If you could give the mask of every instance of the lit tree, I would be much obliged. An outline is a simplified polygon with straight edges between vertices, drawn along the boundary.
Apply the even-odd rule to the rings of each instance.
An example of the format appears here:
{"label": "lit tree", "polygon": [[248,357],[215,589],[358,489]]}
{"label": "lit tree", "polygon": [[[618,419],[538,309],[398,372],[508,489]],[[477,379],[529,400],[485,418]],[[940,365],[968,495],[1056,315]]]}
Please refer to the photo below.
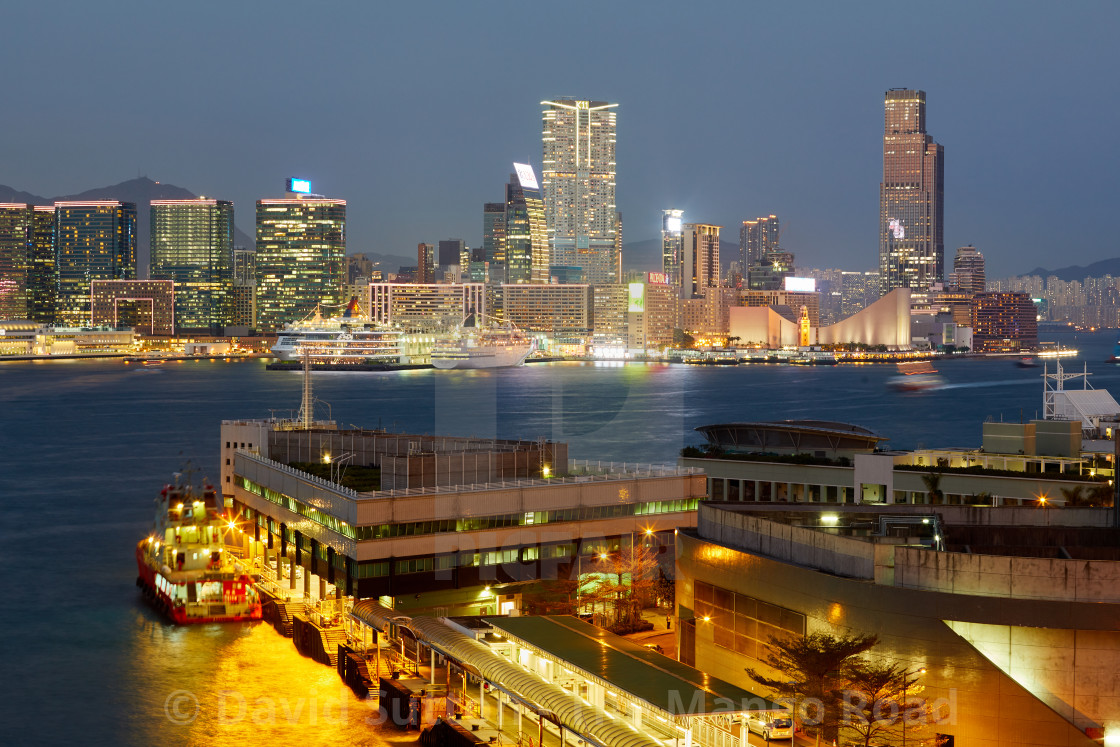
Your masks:
{"label": "lit tree", "polygon": [[766,663],[780,674],[779,678],[768,677],[751,668],[746,669],[748,676],[771,691],[773,695],[793,702],[800,711],[811,703],[817,705],[817,712],[812,715],[817,724],[817,745],[823,736],[830,740],[836,739],[843,712],[842,692],[858,663],[858,657],[878,643],[876,635],[855,635],[835,636],[823,632],[797,637],[770,636]]}
{"label": "lit tree", "polygon": [[645,546],[637,545],[621,552],[600,555],[595,569],[601,576],[601,580],[591,595],[596,601],[602,601],[606,607],[612,611],[612,628],[633,629],[641,617],[641,611],[651,598],[656,586],[658,562],[655,551]]}
{"label": "lit tree", "polygon": [[942,744],[941,740],[929,732],[937,717],[923,697],[919,697],[923,689],[916,672],[904,669],[897,664],[862,661],[851,667],[844,693],[844,713],[840,723],[840,731],[847,741],[867,747],[893,747],[897,745],[912,745],[916,747]]}

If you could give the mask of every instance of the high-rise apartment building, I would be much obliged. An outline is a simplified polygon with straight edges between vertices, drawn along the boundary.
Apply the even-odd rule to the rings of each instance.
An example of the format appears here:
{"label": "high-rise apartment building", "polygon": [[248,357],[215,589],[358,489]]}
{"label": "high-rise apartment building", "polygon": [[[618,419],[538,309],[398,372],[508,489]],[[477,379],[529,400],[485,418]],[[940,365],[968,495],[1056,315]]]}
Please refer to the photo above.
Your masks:
{"label": "high-rise apartment building", "polygon": [[547,283],[549,279],[549,254],[544,204],[542,200],[538,182],[531,166],[524,164],[514,164],[516,173],[511,175],[506,191],[506,206],[505,229],[507,283]]}
{"label": "high-rise apartment building", "polygon": [[883,179],[880,190],[879,263],[881,294],[900,286],[925,291],[942,280],[944,269],[943,204],[944,150],[926,132],[925,91],[893,88],[885,93],[885,122],[883,146]]}
{"label": "high-rise apartment building", "polygon": [[91,281],[96,280],[135,280],[136,266],[136,204],[117,201],[55,202],[55,219],[57,262],[57,303],[56,320],[60,325],[74,327],[89,326],[91,317]]}
{"label": "high-rise apartment building", "polygon": [[29,318],[44,323],[51,323],[55,322],[57,285],[57,255],[55,239],[55,221],[56,211],[53,205],[37,205],[32,207],[32,260],[29,272]]}
{"label": "high-rise apartment building", "polygon": [[30,318],[30,275],[33,253],[33,210],[31,205],[24,203],[0,203],[0,320],[26,320]]}
{"label": "high-rise apartment building", "polygon": [[986,292],[986,283],[985,260],[983,254],[971,245],[958,248],[954,258],[951,284],[961,291],[974,294]]}
{"label": "high-rise apartment building", "polygon": [[616,240],[620,219],[616,207],[616,104],[567,98],[541,102],[543,109],[542,141],[543,149],[542,177],[551,265],[582,266],[585,280],[591,283],[618,283],[618,247]]}
{"label": "high-rise apartment building", "polygon": [[184,200],[152,200],[151,205],[151,279],[174,281],[175,323],[179,329],[202,330],[218,333],[231,322],[231,306],[234,216],[233,202],[222,200],[200,198]]}
{"label": "high-rise apartment building", "polygon": [[232,256],[231,320],[230,325],[254,330],[256,324],[256,253],[254,249],[234,248]]}
{"label": "high-rise apartment building", "polygon": [[675,209],[662,210],[662,270],[669,285],[680,286],[682,254],[682,242],[683,210]]}
{"label": "high-rise apartment building", "polygon": [[256,209],[257,327],[263,331],[274,331],[313,312],[319,304],[334,306],[339,305],[345,247],[346,201],[314,195],[293,194],[286,198],[258,200]]}
{"label": "high-rise apartment building", "polygon": [[719,287],[721,278],[720,261],[720,241],[719,237],[721,226],[697,223],[685,223],[682,227],[681,297],[686,299],[703,297],[707,288]]}
{"label": "high-rise apartment building", "polygon": [[772,214],[768,216],[743,221],[740,230],[740,263],[745,272],[753,265],[759,265],[767,253],[778,251],[780,230],[779,220],[776,215]]}

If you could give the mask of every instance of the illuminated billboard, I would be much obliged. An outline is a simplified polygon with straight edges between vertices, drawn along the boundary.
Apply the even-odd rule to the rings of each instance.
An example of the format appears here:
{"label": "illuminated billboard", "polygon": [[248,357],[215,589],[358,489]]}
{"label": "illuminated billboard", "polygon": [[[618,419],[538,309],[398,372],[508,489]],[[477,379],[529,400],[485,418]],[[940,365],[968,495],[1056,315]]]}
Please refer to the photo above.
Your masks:
{"label": "illuminated billboard", "polygon": [[888,228],[894,239],[905,239],[905,229],[900,219],[894,218],[889,220]]}
{"label": "illuminated billboard", "polygon": [[629,301],[628,312],[644,312],[644,291],[645,285],[642,283],[629,283]]}
{"label": "illuminated billboard", "polygon": [[513,163],[518,180],[522,188],[535,190],[539,189],[539,185],[531,165],[525,164]]}
{"label": "illuminated billboard", "polygon": [[289,178],[287,181],[287,191],[294,193],[309,194],[311,190],[309,180],[293,178]]}
{"label": "illuminated billboard", "polygon": [[682,219],[679,217],[670,216],[665,218],[665,231],[672,233],[680,233],[682,226]]}
{"label": "illuminated billboard", "polygon": [[660,272],[649,272],[647,276],[647,283],[665,285],[669,283],[668,275]]}
{"label": "illuminated billboard", "polygon": [[815,278],[784,277],[784,290],[796,292],[815,292]]}

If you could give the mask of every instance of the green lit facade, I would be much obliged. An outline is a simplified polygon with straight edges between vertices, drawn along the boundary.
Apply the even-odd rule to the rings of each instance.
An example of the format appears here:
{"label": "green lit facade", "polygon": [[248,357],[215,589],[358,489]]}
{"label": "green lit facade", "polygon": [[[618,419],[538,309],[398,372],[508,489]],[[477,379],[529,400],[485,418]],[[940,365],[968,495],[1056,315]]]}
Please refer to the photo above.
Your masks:
{"label": "green lit facade", "polygon": [[56,322],[63,326],[89,326],[91,317],[91,281],[96,280],[135,280],[136,262],[136,204],[116,201],[92,201],[88,202],[60,202],[55,204],[57,255],[57,307]]}
{"label": "green lit facade", "polygon": [[232,202],[212,199],[151,201],[151,278],[174,281],[175,293],[174,314],[176,327],[180,329],[207,330],[217,333],[231,323],[232,265],[234,214]]}
{"label": "green lit facade", "polygon": [[262,331],[275,331],[314,312],[317,305],[334,306],[339,305],[345,254],[346,201],[310,196],[304,197],[258,200],[257,205],[256,239],[257,289],[257,328]]}

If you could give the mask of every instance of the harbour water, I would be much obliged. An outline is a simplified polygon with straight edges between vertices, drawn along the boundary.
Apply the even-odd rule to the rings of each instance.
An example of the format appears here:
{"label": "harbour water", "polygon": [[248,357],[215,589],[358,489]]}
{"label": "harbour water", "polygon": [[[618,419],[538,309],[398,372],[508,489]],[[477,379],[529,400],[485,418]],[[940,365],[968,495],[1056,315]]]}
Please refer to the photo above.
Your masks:
{"label": "harbour water", "polygon": [[[299,405],[301,373],[268,371],[258,360],[232,363],[199,360],[143,369],[116,361],[0,363],[0,564],[6,584],[0,596],[0,657],[5,671],[0,717],[5,743],[200,744],[263,741],[310,744],[385,744],[400,737],[373,724],[377,715],[345,689],[333,671],[302,657],[266,623],[174,629],[148,608],[135,588],[134,544],[150,527],[156,492],[186,458],[216,479],[220,420],[288,415]],[[499,371],[322,372],[313,376],[316,395],[338,423],[416,432],[568,441],[572,458],[672,464],[682,446],[700,442],[692,428],[714,422],[800,418],[831,419],[859,423],[890,437],[887,447],[978,446],[985,418],[1016,420],[1041,416],[1041,368],[1018,369],[1012,360],[963,359],[937,364],[949,385],[933,391],[903,395],[885,387],[894,367],[880,365],[817,367],[763,365],[722,367],[646,364],[540,364]],[[1120,392],[1120,370],[1105,363],[1116,337],[1110,332],[1046,336],[1082,351],[1066,368],[1079,371],[1087,361],[1094,386]]]}

